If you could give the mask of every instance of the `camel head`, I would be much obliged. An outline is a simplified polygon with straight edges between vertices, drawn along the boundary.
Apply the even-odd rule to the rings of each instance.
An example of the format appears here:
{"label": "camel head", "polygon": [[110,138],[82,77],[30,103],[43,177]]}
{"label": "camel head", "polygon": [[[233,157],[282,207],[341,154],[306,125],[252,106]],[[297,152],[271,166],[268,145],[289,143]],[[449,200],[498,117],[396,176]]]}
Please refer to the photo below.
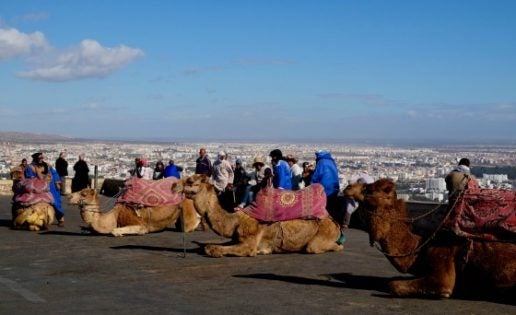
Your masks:
{"label": "camel head", "polygon": [[83,190],[70,194],[68,201],[70,205],[97,205],[98,203],[96,190],[91,188],[84,188]]}
{"label": "camel head", "polygon": [[363,183],[354,183],[356,184],[351,184],[346,187],[343,191],[344,195],[347,197],[352,198],[355,200],[360,202],[364,200],[364,196],[365,184]]}
{"label": "camel head", "polygon": [[200,174],[196,174],[189,177],[182,179],[176,183],[172,187],[172,191],[176,193],[180,192],[184,193],[186,198],[192,199],[196,196],[201,192],[205,190],[207,185],[211,185],[209,182],[209,178],[205,175]]}

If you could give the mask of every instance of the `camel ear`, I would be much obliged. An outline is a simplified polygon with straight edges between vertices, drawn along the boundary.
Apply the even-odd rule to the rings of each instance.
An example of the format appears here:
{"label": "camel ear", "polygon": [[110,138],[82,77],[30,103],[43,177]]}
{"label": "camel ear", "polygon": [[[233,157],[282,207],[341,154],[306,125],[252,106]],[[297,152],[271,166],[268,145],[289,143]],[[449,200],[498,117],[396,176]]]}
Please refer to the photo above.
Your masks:
{"label": "camel ear", "polygon": [[389,181],[385,183],[383,189],[384,193],[389,194],[391,194],[394,189],[394,183],[390,181]]}

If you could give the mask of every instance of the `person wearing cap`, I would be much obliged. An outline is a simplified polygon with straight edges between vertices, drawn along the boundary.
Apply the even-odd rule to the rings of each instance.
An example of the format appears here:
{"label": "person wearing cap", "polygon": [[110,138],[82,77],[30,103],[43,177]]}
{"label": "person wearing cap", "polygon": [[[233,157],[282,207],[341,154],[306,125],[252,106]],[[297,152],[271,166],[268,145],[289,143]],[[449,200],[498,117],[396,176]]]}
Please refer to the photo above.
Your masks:
{"label": "person wearing cap", "polygon": [[209,177],[213,176],[212,175],[213,167],[211,161],[208,156],[207,152],[205,148],[201,148],[199,152],[199,156],[196,161],[196,165],[195,174],[203,174]]}
{"label": "person wearing cap", "polygon": [[292,177],[289,165],[288,164],[282,154],[281,150],[275,149],[270,152],[269,156],[271,157],[271,161],[273,166],[273,184],[274,188],[292,190]]}
{"label": "person wearing cap", "polygon": [[222,151],[218,153],[218,159],[213,163],[212,174],[211,179],[217,193],[220,194],[226,190],[232,189],[233,182],[234,178],[234,172],[232,167],[229,161],[226,160],[226,152]]}
{"label": "person wearing cap", "polygon": [[50,165],[44,161],[44,156],[42,152],[37,152],[32,155],[33,162],[25,168],[25,178],[36,178],[47,181],[49,184],[49,190],[52,195],[54,201],[53,206],[55,210],[55,216],[58,222],[58,227],[64,227],[64,212],[62,208],[61,199],[61,179],[59,175],[55,169]]}

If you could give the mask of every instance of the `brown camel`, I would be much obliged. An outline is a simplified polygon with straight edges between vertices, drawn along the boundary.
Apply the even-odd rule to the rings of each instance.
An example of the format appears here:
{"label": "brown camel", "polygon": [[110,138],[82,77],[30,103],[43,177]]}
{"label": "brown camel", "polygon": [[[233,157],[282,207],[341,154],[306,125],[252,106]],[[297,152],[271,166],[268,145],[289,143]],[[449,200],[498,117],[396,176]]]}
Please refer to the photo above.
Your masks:
{"label": "brown camel", "polygon": [[[44,202],[39,202],[32,205],[23,206],[19,204],[13,204],[12,209],[12,227],[15,229],[25,229],[33,231],[47,230],[50,224],[54,221],[55,215],[55,209],[51,204]],[[18,166],[11,170],[10,174],[13,181],[13,191],[15,195],[20,187],[17,187],[24,176],[23,169]]]}
{"label": "brown camel", "polygon": [[185,199],[179,205],[167,206],[145,207],[135,209],[131,208],[125,204],[121,203],[117,203],[112,209],[106,212],[101,212],[99,197],[96,191],[90,188],[86,188],[78,192],[72,193],[69,197],[69,203],[79,205],[82,219],[96,232],[102,234],[112,234],[113,236],[134,235],[143,235],[152,232],[161,231],[177,221],[182,211],[184,220],[184,231],[189,232],[194,231],[200,222],[200,219],[193,206],[193,202]]}
{"label": "brown camel", "polygon": [[205,175],[194,175],[180,181],[171,187],[174,192],[184,192],[186,197],[193,200],[195,208],[200,215],[206,218],[208,224],[217,234],[225,237],[232,238],[232,245],[209,244],[205,246],[206,254],[213,257],[221,257],[226,255],[235,256],[255,256],[259,254],[264,254],[305,251],[309,253],[321,253],[329,251],[343,251],[343,246],[336,243],[340,235],[340,229],[336,222],[330,218],[307,220],[300,219],[271,223],[262,223],[243,212],[229,213],[223,209],[219,203],[214,187]]}
{"label": "brown camel", "polygon": [[430,296],[449,297],[453,292],[471,293],[471,289],[486,288],[497,288],[507,291],[513,289],[516,283],[516,243],[492,242],[462,238],[456,236],[449,232],[442,230],[431,237],[424,238],[413,233],[407,209],[404,201],[396,197],[395,185],[391,180],[381,179],[372,184],[364,184],[358,183],[347,187],[344,191],[345,195],[356,199],[361,203],[359,213],[366,223],[369,235],[370,244],[378,243],[385,256],[399,272],[415,274],[417,279],[391,281],[389,285],[392,293],[397,296],[425,295]]}

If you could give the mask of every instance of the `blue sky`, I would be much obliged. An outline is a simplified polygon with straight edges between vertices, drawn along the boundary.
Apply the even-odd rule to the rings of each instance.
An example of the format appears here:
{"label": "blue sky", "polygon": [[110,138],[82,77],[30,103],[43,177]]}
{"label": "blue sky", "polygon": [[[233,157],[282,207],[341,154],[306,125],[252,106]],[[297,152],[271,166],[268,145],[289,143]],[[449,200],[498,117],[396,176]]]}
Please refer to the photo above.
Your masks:
{"label": "blue sky", "polygon": [[516,140],[516,0],[483,1],[246,1],[90,1],[1,1],[0,6],[0,131],[13,131],[47,133],[76,137],[105,138],[144,138],[153,137],[171,139],[193,138],[220,139],[309,139],[313,140],[362,139],[450,140],[455,141]]}

